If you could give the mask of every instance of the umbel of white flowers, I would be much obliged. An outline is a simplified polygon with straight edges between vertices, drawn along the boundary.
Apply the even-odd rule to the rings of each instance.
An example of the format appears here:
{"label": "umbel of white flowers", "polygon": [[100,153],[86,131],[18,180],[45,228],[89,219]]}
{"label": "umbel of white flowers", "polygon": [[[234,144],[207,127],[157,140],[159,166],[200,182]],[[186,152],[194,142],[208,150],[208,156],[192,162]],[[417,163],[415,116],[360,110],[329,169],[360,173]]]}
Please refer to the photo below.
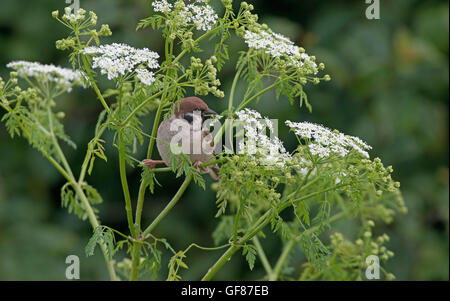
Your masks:
{"label": "umbel of white flowers", "polygon": [[263,165],[275,165],[283,168],[290,159],[290,155],[286,151],[281,140],[277,137],[271,137],[267,136],[266,131],[267,128],[273,133],[274,128],[271,120],[266,117],[263,118],[259,112],[247,108],[240,111],[236,112],[238,122],[243,128],[246,141],[239,142],[239,150],[244,152]]}
{"label": "umbel of white flowers", "polygon": [[93,55],[92,64],[92,68],[99,68],[102,74],[107,74],[108,79],[111,80],[130,73],[135,72],[138,79],[145,85],[150,85],[155,81],[154,73],[145,68],[155,69],[159,68],[159,64],[157,60],[159,58],[159,54],[146,48],[141,49],[137,49],[125,44],[118,43],[114,43],[109,45],[91,46],[84,49],[80,52],[86,55]]}
{"label": "umbel of white flowers", "polygon": [[33,78],[40,82],[47,83],[51,82],[55,84],[55,90],[62,92],[70,92],[74,85],[84,86],[83,79],[86,76],[81,71],[64,68],[52,65],[53,64],[48,65],[37,63],[39,62],[18,61],[14,61],[7,64],[7,67],[15,70],[18,76],[28,79]]}
{"label": "umbel of white flowers", "polygon": [[373,148],[357,137],[346,135],[335,130],[333,131],[323,126],[307,122],[292,122],[287,119],[286,125],[290,127],[293,132],[299,137],[306,140],[309,150],[313,155],[317,155],[321,158],[328,157],[332,154],[343,157],[347,155],[351,150],[355,150],[363,156],[369,158],[367,151]]}
{"label": "umbel of white flowers", "polygon": [[261,50],[275,58],[279,57],[287,62],[287,64],[297,67],[301,67],[305,66],[305,73],[310,74],[316,74],[318,71],[317,65],[312,57],[305,53],[303,48],[296,46],[291,40],[280,34],[271,32],[270,33],[263,30],[259,32],[254,32],[246,30],[244,37],[244,39],[249,48],[253,48],[259,50]]}
{"label": "umbel of white flowers", "polygon": [[[183,20],[188,24],[193,24],[197,30],[208,31],[217,23],[218,17],[213,8],[203,0],[198,0],[193,3],[182,6],[179,13]],[[158,1],[153,1],[152,5],[155,12],[160,12],[166,14],[172,13],[174,5],[173,5],[166,0],[162,0]]]}

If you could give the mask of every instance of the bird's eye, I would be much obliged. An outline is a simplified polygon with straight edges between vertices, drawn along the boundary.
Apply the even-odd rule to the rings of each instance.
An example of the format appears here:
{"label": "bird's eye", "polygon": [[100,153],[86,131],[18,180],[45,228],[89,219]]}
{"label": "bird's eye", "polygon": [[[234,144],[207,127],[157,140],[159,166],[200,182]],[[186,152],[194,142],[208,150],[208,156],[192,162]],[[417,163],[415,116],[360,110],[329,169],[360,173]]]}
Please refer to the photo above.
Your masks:
{"label": "bird's eye", "polygon": [[193,119],[193,114],[189,112],[190,113],[185,113],[183,114],[183,118],[190,123],[192,123]]}

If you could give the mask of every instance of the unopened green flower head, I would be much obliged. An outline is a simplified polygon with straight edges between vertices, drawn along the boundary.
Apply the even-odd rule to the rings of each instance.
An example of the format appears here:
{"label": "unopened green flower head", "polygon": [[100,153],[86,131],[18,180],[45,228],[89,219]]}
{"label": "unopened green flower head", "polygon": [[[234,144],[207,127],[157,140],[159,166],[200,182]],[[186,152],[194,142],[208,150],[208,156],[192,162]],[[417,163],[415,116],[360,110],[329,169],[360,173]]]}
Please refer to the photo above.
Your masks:
{"label": "unopened green flower head", "polygon": [[102,24],[101,28],[98,33],[99,36],[111,36],[112,34],[112,33],[108,24]]}

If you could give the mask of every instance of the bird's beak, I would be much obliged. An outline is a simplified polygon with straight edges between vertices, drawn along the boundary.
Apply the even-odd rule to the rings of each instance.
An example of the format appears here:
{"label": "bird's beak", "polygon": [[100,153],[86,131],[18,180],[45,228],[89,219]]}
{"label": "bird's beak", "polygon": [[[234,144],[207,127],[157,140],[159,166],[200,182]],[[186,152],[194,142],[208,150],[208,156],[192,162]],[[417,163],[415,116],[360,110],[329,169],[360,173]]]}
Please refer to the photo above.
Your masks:
{"label": "bird's beak", "polygon": [[203,111],[202,115],[204,116],[208,116],[206,117],[216,115],[218,114],[214,111],[208,108],[207,110]]}

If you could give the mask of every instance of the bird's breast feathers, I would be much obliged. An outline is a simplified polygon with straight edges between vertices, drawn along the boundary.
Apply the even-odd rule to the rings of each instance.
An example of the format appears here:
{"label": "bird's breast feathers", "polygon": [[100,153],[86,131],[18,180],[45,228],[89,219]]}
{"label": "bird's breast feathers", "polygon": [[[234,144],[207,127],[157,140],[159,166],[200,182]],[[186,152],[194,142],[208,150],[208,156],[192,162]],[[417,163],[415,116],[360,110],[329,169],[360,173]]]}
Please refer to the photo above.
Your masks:
{"label": "bird's breast feathers", "polygon": [[196,122],[195,118],[190,124],[186,119],[173,116],[172,117],[162,122],[158,128],[157,139],[157,147],[162,159],[169,165],[172,154],[182,152],[189,156],[192,162],[199,161],[205,162],[213,156],[214,144],[213,138],[209,130],[205,128],[202,128],[201,122]]}

